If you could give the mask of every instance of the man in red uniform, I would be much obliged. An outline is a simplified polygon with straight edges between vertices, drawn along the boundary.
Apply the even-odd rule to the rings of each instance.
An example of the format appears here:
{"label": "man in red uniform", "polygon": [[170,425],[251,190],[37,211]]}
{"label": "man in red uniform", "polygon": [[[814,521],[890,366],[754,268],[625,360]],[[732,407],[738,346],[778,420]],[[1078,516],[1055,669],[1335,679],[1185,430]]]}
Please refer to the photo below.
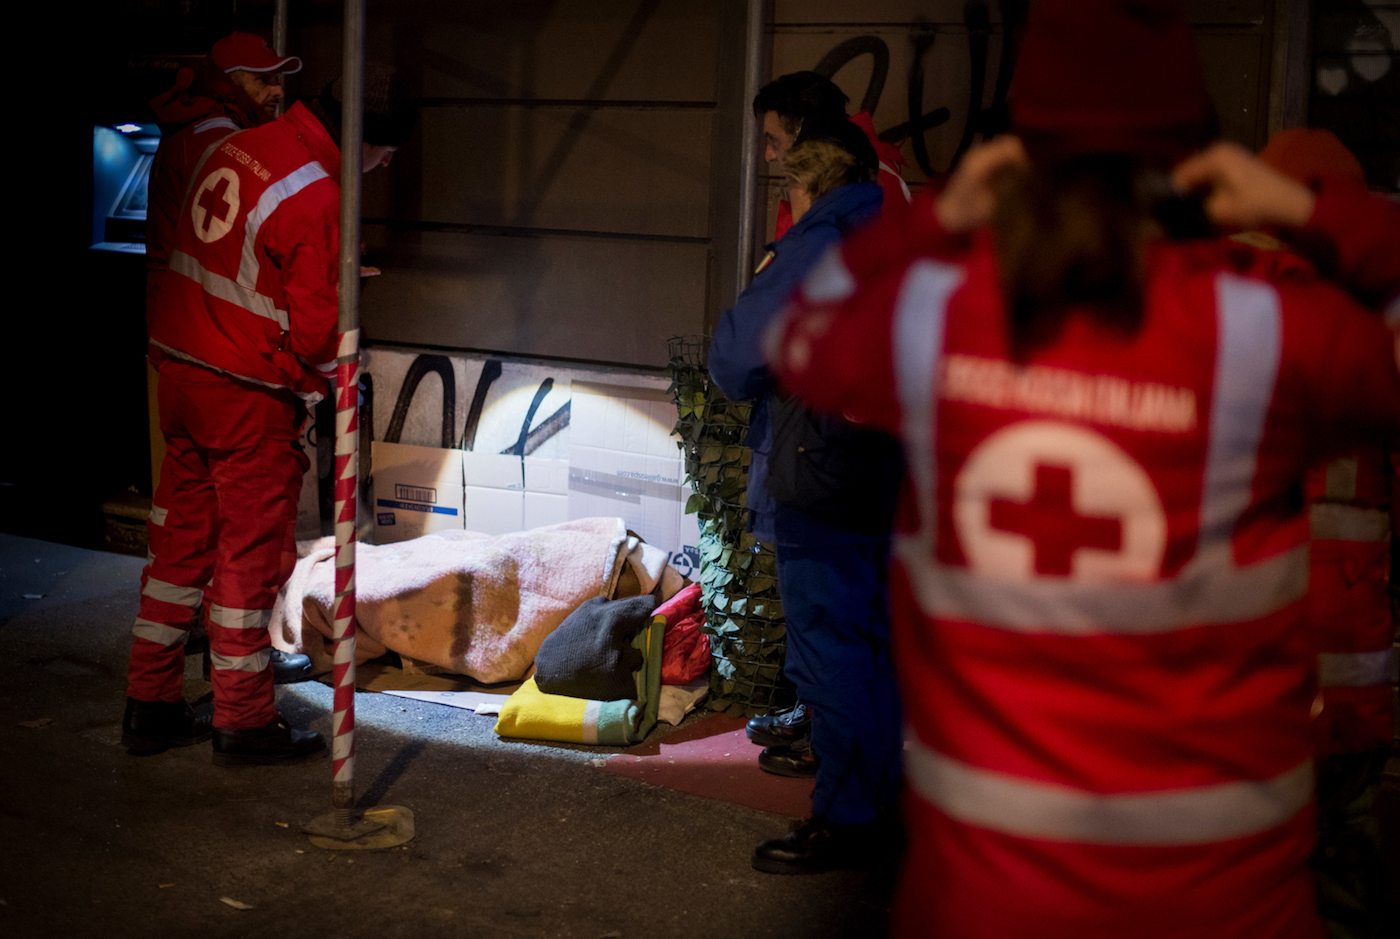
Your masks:
{"label": "man in red uniform", "polygon": [[[321,735],[290,729],[275,710],[267,624],[276,594],[295,562],[294,532],[299,488],[307,462],[297,439],[306,404],[322,397],[337,356],[337,294],[340,201],[339,102],[332,85],[310,106],[295,104],[280,120],[224,138],[197,163],[174,231],[167,282],[149,322],[151,360],[160,372],[160,415],[166,450],[151,528],[161,530],[145,572],[130,664],[123,742],[139,753],[195,743],[212,735],[208,719],[195,715],[182,696],[183,645],[194,610],[207,601],[214,693],[214,761],[220,765],[297,762],[324,754]],[[385,163],[411,133],[417,112],[392,69],[366,68],[363,171]]]}
{"label": "man in red uniform", "polygon": [[[1081,306],[1029,348],[1017,345],[991,236],[950,237],[985,221],[993,209],[987,184],[968,198],[956,177],[934,210],[920,206],[900,225],[879,224],[814,269],[776,345],[779,377],[811,406],[851,413],[901,436],[908,469],[892,574],[896,659],[910,731],[906,755],[908,854],[895,914],[895,935],[1320,937],[1306,862],[1313,836],[1310,710],[1316,678],[1306,615],[1308,527],[1297,497],[1303,472],[1320,451],[1393,428],[1400,419],[1400,377],[1382,321],[1321,281],[1272,283],[1240,274],[1223,244],[1149,239],[1142,244],[1141,321],[1133,330],[1106,329]],[[1208,123],[1208,101],[1188,26],[1171,5],[1151,0],[1043,0],[1033,8],[1012,97],[1012,113],[1034,162],[1049,151],[1166,159]],[[1396,208],[1324,189],[1315,196],[1278,174],[1261,178],[1279,189],[1268,218],[1249,221],[1252,159],[1227,148],[1188,165],[1179,182],[1213,186],[1205,208],[1230,224],[1280,223],[1322,230],[1349,285],[1400,292],[1394,241],[1400,228]],[[965,175],[1026,159],[1011,139],[967,156]],[[1343,204],[1352,205],[1351,226],[1336,225]]]}
{"label": "man in red uniform", "polygon": [[[300,71],[303,62],[297,57],[277,55],[259,35],[235,32],[215,43],[207,57],[195,68],[181,68],[173,87],[149,103],[161,124],[163,137],[151,168],[146,233],[148,320],[159,303],[178,217],[194,166],[211,146],[239,130],[259,126],[274,119],[283,95],[282,76]],[[272,657],[274,676],[278,683],[296,681],[310,676],[310,657],[273,650]],[[192,652],[197,641],[206,652],[206,675],[208,671],[207,645],[202,630],[197,630],[189,645]],[[151,531],[151,551],[157,550],[163,525],[155,524]],[[162,507],[155,505],[150,522],[163,517]]]}
{"label": "man in red uniform", "polygon": [[295,56],[277,56],[260,36],[248,33],[233,33],[215,43],[206,59],[195,69],[181,68],[173,87],[149,103],[161,126],[163,138],[154,159],[149,182],[147,229],[147,262],[150,270],[166,269],[176,220],[194,166],[211,144],[239,130],[258,126],[273,119],[283,94],[282,76],[300,71],[303,62]]}
{"label": "man in red uniform", "polygon": [[[1314,706],[1318,760],[1318,844],[1312,862],[1319,886],[1319,910],[1331,930],[1358,936],[1378,935],[1382,889],[1374,801],[1394,735],[1392,692],[1395,632],[1388,581],[1391,564],[1391,465],[1383,441],[1339,454],[1309,472],[1305,485],[1312,542],[1308,616],[1316,643],[1320,689]],[[1322,129],[1292,128],[1275,134],[1259,156],[1261,161],[1313,190],[1325,185],[1364,191],[1367,182],[1360,162],[1333,133]],[[1311,276],[1312,266],[1289,245],[1263,232],[1233,236],[1257,244],[1260,271],[1267,276]]]}

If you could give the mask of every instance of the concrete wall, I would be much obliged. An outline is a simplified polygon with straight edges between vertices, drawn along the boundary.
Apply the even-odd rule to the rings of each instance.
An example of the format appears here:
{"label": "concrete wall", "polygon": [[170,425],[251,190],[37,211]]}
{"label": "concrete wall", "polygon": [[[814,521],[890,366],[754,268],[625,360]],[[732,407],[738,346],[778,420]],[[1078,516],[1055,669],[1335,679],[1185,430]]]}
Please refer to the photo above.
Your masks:
{"label": "concrete wall", "polygon": [[[364,236],[372,261],[386,272],[366,285],[362,320],[370,341],[638,366],[663,365],[668,336],[706,331],[735,294],[744,28],[743,0],[525,0],[506,4],[408,1],[370,4],[366,53],[406,68],[425,105],[418,134],[389,167],[366,178]],[[1013,36],[1029,5],[1024,0],[775,0],[768,7],[766,76],[811,68],[830,74],[887,137],[899,141],[915,189],[946,172],[1004,100],[1014,60]],[[1267,138],[1275,0],[1193,0],[1188,7],[1226,136],[1257,147]],[[340,2],[303,0],[292,5],[292,46],[308,65],[289,85],[293,94],[312,95],[340,69]],[[779,189],[775,167],[761,179],[770,236]]]}
{"label": "concrete wall", "polygon": [[[424,104],[418,133],[389,168],[366,177],[364,237],[370,260],[385,271],[366,287],[362,308],[365,334],[378,341],[647,366],[664,365],[669,335],[703,332],[706,314],[723,291],[714,257],[734,244],[741,89],[723,62],[737,61],[732,39],[742,32],[743,3],[723,0],[523,0],[506,4],[409,2],[370,4],[365,54],[405,68]],[[291,87],[302,96],[320,90],[340,69],[340,3],[299,3],[292,38],[308,65]]]}

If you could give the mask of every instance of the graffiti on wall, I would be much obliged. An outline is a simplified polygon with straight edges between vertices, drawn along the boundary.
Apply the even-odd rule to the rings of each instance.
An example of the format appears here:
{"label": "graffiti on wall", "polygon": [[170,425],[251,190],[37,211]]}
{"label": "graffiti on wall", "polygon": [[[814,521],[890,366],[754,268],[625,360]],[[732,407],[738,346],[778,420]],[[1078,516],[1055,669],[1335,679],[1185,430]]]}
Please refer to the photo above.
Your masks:
{"label": "graffiti on wall", "polygon": [[[879,139],[890,144],[908,139],[915,163],[927,177],[945,175],[972,143],[976,135],[994,133],[1006,125],[1006,99],[1014,69],[1018,45],[1029,8],[1029,0],[999,0],[1002,49],[991,80],[993,91],[991,102],[983,107],[990,72],[990,40],[994,31],[990,9],[985,0],[969,0],[964,4],[962,16],[969,62],[965,116],[961,126],[942,129],[951,120],[951,108],[941,103],[925,110],[925,81],[928,62],[945,43],[958,41],[956,36],[926,24],[912,24],[907,35],[913,51],[905,78],[907,93],[907,119],[878,133]],[[812,71],[833,79],[842,68],[863,56],[871,56],[872,68],[866,87],[858,97],[860,110],[875,116],[890,73],[891,51],[885,39],[874,35],[861,35],[845,39],[825,53],[812,67]],[[952,159],[945,165],[933,165],[927,134],[956,132],[958,143]]]}

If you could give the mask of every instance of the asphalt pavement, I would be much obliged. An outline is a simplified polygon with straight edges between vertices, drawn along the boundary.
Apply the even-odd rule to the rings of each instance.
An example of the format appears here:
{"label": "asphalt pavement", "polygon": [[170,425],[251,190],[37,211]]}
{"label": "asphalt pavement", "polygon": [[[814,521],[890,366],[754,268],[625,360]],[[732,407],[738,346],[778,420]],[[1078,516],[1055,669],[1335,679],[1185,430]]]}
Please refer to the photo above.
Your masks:
{"label": "asphalt pavement", "polygon": [[[0,534],[0,937],[217,937],[580,937],[586,939],[869,937],[882,935],[892,888],[887,875],[838,872],[806,877],[762,875],[748,865],[754,844],[787,831],[788,818],[661,788],[601,771],[594,763],[620,749],[538,744],[498,739],[491,719],[453,708],[374,693],[357,693],[356,786],[360,806],[400,805],[412,810],[417,835],[404,846],[382,851],[329,851],[312,845],[299,826],[331,810],[330,761],[291,767],[217,768],[207,743],[147,757],[129,756],[119,742],[131,624],[136,612],[141,559]],[[279,708],[293,724],[330,734],[331,689],[316,681],[278,688]],[[191,700],[210,692],[193,662],[185,686]]]}

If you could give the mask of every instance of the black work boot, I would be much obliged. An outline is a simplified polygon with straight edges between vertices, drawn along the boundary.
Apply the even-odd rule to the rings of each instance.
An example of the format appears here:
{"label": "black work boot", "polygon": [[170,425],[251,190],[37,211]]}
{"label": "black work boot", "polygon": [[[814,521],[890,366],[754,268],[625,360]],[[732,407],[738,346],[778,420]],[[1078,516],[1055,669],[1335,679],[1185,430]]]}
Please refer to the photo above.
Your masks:
{"label": "black work boot", "polygon": [[271,651],[271,662],[275,685],[288,684],[309,680],[312,676],[312,663],[310,658],[307,654],[287,653],[275,649]]}
{"label": "black work boot", "polygon": [[263,728],[245,729],[213,728],[213,764],[220,766],[273,765],[288,765],[312,761],[324,757],[327,751],[324,740],[319,733],[291,728],[280,718]]}
{"label": "black work boot", "polygon": [[894,860],[898,853],[898,841],[891,837],[889,825],[875,822],[856,825],[836,824],[820,818],[809,818],[783,837],[762,842],[755,848],[751,867],[762,872],[782,874],[811,874],[834,870],[865,870],[880,866],[882,862]]}
{"label": "black work boot", "polygon": [[[301,682],[312,678],[312,662],[307,654],[287,653],[272,648],[271,656],[274,684],[280,685]],[[211,661],[210,652],[207,645],[203,652],[202,670],[205,680],[210,680],[211,672]]]}
{"label": "black work boot", "polygon": [[808,707],[799,702],[791,710],[778,714],[762,715],[749,720],[745,729],[748,739],[756,745],[771,747],[789,746],[799,741],[809,739],[811,730],[811,716]]}
{"label": "black work boot", "polygon": [[145,702],[128,697],[122,724],[122,743],[133,755],[144,755],[162,752],[172,747],[193,745],[209,739],[213,732],[208,715],[197,714],[188,702]]}
{"label": "black work boot", "polygon": [[790,746],[770,746],[762,750],[758,759],[759,768],[771,774],[796,778],[814,778],[817,773],[820,761],[813,751],[809,740],[800,740]]}

